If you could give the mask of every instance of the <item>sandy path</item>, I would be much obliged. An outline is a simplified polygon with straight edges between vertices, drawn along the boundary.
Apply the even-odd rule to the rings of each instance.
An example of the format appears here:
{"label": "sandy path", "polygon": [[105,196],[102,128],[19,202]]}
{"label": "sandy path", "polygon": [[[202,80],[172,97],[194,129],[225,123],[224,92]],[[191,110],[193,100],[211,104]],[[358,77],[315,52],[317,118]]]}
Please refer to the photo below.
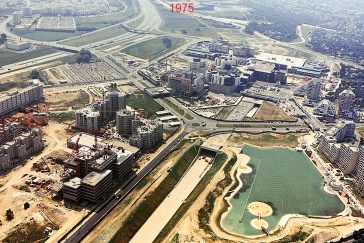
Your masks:
{"label": "sandy path", "polygon": [[134,208],[137,207],[144,197],[154,190],[163,180],[168,174],[167,170],[178,160],[179,156],[187,150],[190,145],[184,145],[180,150],[172,152],[167,158],[165,163],[160,167],[153,171],[150,177],[150,181],[144,186],[141,188],[137,188],[121,203],[103,220],[84,238],[82,242],[106,242],[110,240],[118,230],[122,223]]}
{"label": "sandy path", "polygon": [[184,176],[178,183],[176,186],[149,218],[139,230],[136,234],[131,240],[130,243],[134,243],[153,242],[158,235],[173,216],[186,199],[194,189],[211,166],[210,163],[212,161],[212,157],[206,160],[201,155],[194,163]]}

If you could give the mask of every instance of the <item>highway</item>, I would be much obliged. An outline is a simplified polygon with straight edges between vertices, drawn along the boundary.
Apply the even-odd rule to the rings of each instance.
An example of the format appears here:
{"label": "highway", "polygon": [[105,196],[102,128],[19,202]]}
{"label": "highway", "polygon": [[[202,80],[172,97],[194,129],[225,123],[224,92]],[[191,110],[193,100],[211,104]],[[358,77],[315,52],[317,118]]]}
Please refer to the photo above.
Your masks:
{"label": "highway", "polygon": [[[161,99],[156,99],[160,104],[181,118],[185,124],[184,129],[170,144],[141,170],[121,192],[119,198],[113,196],[109,201],[105,203],[104,207],[94,213],[82,223],[80,227],[74,229],[64,236],[59,242],[80,242],[108,213],[114,209],[116,205],[122,201],[150,172],[154,170],[182,139],[192,132],[199,131],[209,131],[217,133],[237,131],[254,132],[272,131],[284,133],[289,132],[301,131],[306,128],[300,121],[288,123],[278,123],[264,122],[260,123],[250,122],[234,122],[218,121],[204,117],[193,112],[173,98],[167,98],[175,105],[173,106]],[[130,69],[111,54],[106,54],[96,48],[116,42],[124,42],[128,40],[136,40],[143,35],[139,33],[128,32],[121,35],[105,40],[81,47],[72,47],[56,42],[44,42],[29,40],[31,43],[39,45],[46,45],[61,49],[61,48],[71,50],[78,51],[84,48],[88,48],[95,54],[120,72],[125,74],[127,78],[133,80],[134,84],[142,90],[145,88],[144,83],[151,87],[155,86],[139,78],[135,70]],[[138,0],[140,4],[141,12],[145,14],[142,22],[136,29],[144,31],[153,31],[160,33],[159,28],[162,24],[162,20],[154,6],[147,0]],[[9,19],[0,24],[0,30],[14,38],[20,38],[7,30],[6,25],[11,20]],[[176,107],[194,118],[189,120],[179,114],[175,107]],[[14,67],[23,67],[29,64],[28,62],[13,65]],[[40,58],[33,61],[40,64],[44,59]],[[184,48],[187,44],[173,51],[178,52]],[[50,60],[60,54],[55,54],[49,57]],[[200,38],[188,38],[184,37],[186,39],[198,40]],[[273,131],[271,127],[276,127]],[[195,123],[194,127],[191,123]]]}

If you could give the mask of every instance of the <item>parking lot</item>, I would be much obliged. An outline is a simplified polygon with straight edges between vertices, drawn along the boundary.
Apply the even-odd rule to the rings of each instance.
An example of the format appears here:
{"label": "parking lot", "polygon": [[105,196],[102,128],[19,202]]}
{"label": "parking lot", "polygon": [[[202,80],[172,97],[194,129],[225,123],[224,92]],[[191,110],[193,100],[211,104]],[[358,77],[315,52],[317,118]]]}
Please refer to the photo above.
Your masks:
{"label": "parking lot", "polygon": [[103,81],[112,81],[121,80],[125,78],[124,76],[112,67],[107,64],[108,63],[102,62],[97,62],[93,63],[84,64],[86,63],[78,64],[65,64],[57,67],[60,73],[64,78],[67,83],[75,84],[84,83],[95,83]]}

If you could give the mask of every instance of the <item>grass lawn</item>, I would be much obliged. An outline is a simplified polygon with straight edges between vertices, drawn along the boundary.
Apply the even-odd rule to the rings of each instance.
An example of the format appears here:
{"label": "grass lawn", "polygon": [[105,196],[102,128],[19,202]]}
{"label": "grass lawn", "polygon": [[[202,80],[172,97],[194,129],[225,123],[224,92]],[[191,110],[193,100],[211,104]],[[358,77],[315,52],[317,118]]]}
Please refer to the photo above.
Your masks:
{"label": "grass lawn", "polygon": [[272,120],[289,121],[296,121],[296,119],[289,116],[277,105],[268,102],[264,102],[260,107],[256,113],[254,117],[255,120],[272,121]]}
{"label": "grass lawn", "polygon": [[272,134],[260,134],[254,135],[256,134],[238,133],[234,133],[229,137],[228,142],[230,143],[237,146],[242,146],[245,144],[250,144],[263,147],[268,146],[281,146],[294,148],[298,146],[298,138],[296,135],[290,134],[286,135]]}
{"label": "grass lawn", "polygon": [[77,47],[81,46],[100,41],[115,37],[122,34],[126,32],[121,26],[116,26],[95,32],[92,32],[86,35],[76,38],[68,40],[62,42],[60,43],[64,44]]}
{"label": "grass lawn", "polygon": [[143,21],[145,17],[143,14],[142,16],[135,20],[128,23],[128,26],[132,28],[135,28],[139,26]]}
{"label": "grass lawn", "polygon": [[157,103],[154,99],[147,95],[143,93],[134,93],[127,98],[127,106],[129,106],[134,109],[143,109],[147,114],[147,118],[151,118],[155,117],[156,112],[164,109],[161,105]]}
{"label": "grass lawn", "polygon": [[222,120],[226,119],[231,112],[237,107],[235,106],[227,106],[229,107],[224,107],[218,114],[216,117],[216,119],[220,119]]}
{"label": "grass lawn", "polygon": [[41,41],[57,41],[76,36],[77,36],[86,32],[75,32],[73,33],[69,32],[65,32],[45,31],[33,31],[22,29],[17,29],[13,31],[15,34],[23,37],[29,39]]}
{"label": "grass lawn", "polygon": [[[146,59],[151,58],[149,59],[154,59],[159,57],[168,52],[177,48],[183,44],[184,40],[179,38],[171,37],[159,37],[154,39],[153,39],[142,42],[128,47],[122,50],[122,52],[124,52],[129,55],[135,56],[141,58]],[[170,40],[170,45],[169,43],[165,43],[165,40]]]}
{"label": "grass lawn", "polygon": [[76,21],[76,25],[78,30],[82,30],[86,29],[93,30],[99,29],[112,25],[123,22],[130,19],[137,14],[139,10],[138,1],[132,0],[122,0],[122,1],[126,6],[127,4],[127,8],[126,12],[120,12],[103,15],[99,16],[81,17],[75,19]]}
{"label": "grass lawn", "polygon": [[216,31],[213,29],[200,22],[195,18],[188,14],[178,13],[174,13],[169,9],[162,7],[161,5],[155,4],[156,7],[163,19],[164,20],[161,29],[165,31],[193,36],[199,36],[216,37]]}
{"label": "grass lawn", "polygon": [[144,199],[128,216],[122,224],[118,231],[111,240],[110,242],[129,242],[130,240],[153,213],[156,209],[163,201],[167,196],[174,188],[190,165],[191,165],[198,153],[199,145],[193,145],[179,158],[175,165],[171,168],[174,173],[169,173],[166,177],[154,191],[147,195]]}
{"label": "grass lawn", "polygon": [[12,51],[5,49],[0,49],[0,66],[3,66],[14,63],[24,61],[31,59],[40,57],[46,55],[51,54],[56,52],[57,51],[51,48],[39,48],[37,49],[32,50],[25,52],[18,52]]}
{"label": "grass lawn", "polygon": [[[212,166],[206,173],[198,184],[186,200],[186,202],[182,204],[175,214],[159,234],[154,242],[160,242],[172,231],[175,226],[196,200],[203,191],[214,176],[220,169],[223,165],[227,159],[227,155],[223,153],[217,155],[214,161]],[[232,158],[228,163],[231,165],[234,165],[236,161],[236,158]]]}
{"label": "grass lawn", "polygon": [[181,115],[185,117],[185,118],[189,120],[193,120],[195,118],[189,114],[184,112],[184,110],[179,107],[174,103],[168,99],[166,98],[164,98],[163,101],[173,108],[176,111]]}

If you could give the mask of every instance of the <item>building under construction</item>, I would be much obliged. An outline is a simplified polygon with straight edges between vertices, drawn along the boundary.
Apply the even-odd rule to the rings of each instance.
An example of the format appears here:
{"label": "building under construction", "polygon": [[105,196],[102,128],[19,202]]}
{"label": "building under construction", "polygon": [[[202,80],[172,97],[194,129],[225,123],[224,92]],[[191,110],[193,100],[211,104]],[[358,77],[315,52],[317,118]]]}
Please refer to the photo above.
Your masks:
{"label": "building under construction", "polygon": [[12,168],[32,155],[42,150],[44,146],[44,143],[42,139],[42,135],[39,129],[36,128],[28,132],[18,135],[12,140],[1,145],[0,148],[0,173]]}
{"label": "building under construction", "polygon": [[98,100],[93,104],[85,107],[75,112],[76,126],[77,129],[87,132],[92,134],[97,133],[104,123],[110,120],[115,118],[116,112],[122,109],[126,109],[126,94],[121,92],[111,91],[104,96],[102,100]]}
{"label": "building under construction", "polygon": [[63,184],[63,192],[64,198],[75,202],[79,202],[81,200],[86,200],[90,202],[95,203],[102,199],[106,199],[111,192],[112,188],[112,170],[107,170],[102,172],[92,172],[82,179],[78,177],[76,177]]}
{"label": "building under construction", "polygon": [[64,182],[64,190],[63,188],[64,198],[77,202],[81,199],[84,199],[93,202],[98,201],[103,194],[100,194],[100,191],[106,193],[111,188],[109,180],[113,178],[117,181],[121,182],[125,182],[129,176],[133,173],[133,167],[135,159],[135,154],[121,147],[115,147],[111,145],[104,144],[102,140],[88,134],[83,133],[79,133],[67,140],[68,147],[73,148],[73,152],[71,157],[63,162],[66,170],[71,170],[75,171],[76,177],[68,181]]}
{"label": "building under construction", "polygon": [[116,153],[106,148],[98,149],[96,150],[92,148],[85,147],[81,147],[75,154],[64,162],[65,168],[74,169],[76,172],[77,176],[82,178],[91,172],[94,171],[100,172],[109,169],[111,169],[113,165],[116,161],[117,157]]}

